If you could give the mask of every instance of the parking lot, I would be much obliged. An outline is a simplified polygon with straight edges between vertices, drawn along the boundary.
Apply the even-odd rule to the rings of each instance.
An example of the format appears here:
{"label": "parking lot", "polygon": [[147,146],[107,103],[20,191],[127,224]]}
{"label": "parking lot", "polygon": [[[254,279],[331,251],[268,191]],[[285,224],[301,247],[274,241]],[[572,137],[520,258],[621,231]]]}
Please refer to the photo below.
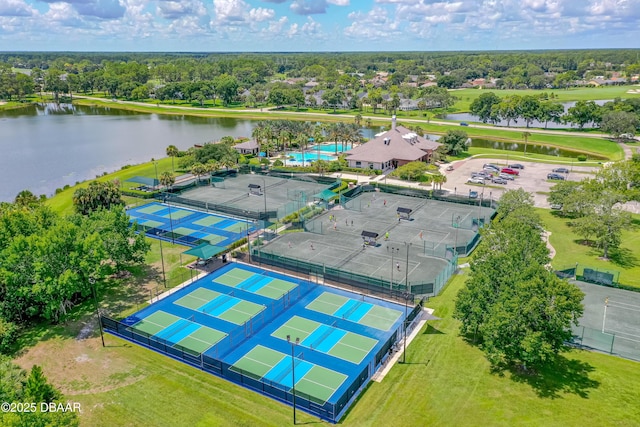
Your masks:
{"label": "parking lot", "polygon": [[470,191],[477,191],[486,198],[498,199],[505,190],[522,188],[526,191],[533,194],[535,206],[548,208],[547,195],[542,193],[548,193],[555,182],[548,182],[547,176],[555,168],[565,167],[571,171],[567,174],[561,173],[568,181],[579,181],[587,177],[591,177],[598,168],[572,165],[565,166],[561,165],[526,162],[519,161],[514,163],[521,163],[525,169],[519,170],[520,174],[513,180],[508,180],[506,184],[497,184],[487,180],[485,185],[469,184],[467,182],[473,172],[483,171],[483,165],[487,163],[495,164],[506,167],[506,162],[482,158],[483,159],[470,159],[453,163],[454,170],[450,171],[443,170],[447,177],[446,188],[459,194],[466,194]]}

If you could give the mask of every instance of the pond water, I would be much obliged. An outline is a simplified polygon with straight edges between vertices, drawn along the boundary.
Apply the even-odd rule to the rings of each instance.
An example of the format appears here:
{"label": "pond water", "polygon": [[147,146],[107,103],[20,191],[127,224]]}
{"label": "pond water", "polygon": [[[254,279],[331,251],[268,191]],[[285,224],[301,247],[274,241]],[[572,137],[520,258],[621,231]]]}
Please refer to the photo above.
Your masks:
{"label": "pond water", "polygon": [[[467,122],[480,122],[479,117],[469,113],[452,113],[444,116],[444,119]],[[549,122],[546,127],[551,128],[566,129],[573,127],[569,124],[557,123]],[[545,123],[534,120],[529,126],[533,128],[545,128]],[[508,125],[523,127],[526,126],[525,120],[521,119],[515,122],[511,121]],[[576,102],[564,102],[566,103],[561,103],[566,111],[570,108],[574,106]],[[598,105],[603,105],[612,100],[597,100],[594,102]],[[503,120],[496,125],[500,126],[507,126],[507,121]],[[591,128],[591,125],[585,125],[584,128]]]}
{"label": "pond water", "polygon": [[[515,152],[524,153],[525,146],[524,142],[518,143],[499,141],[476,138],[470,138],[471,142],[468,146],[483,148],[491,148],[501,150],[507,150]],[[564,149],[528,143],[526,146],[526,153],[533,153],[553,156],[570,157],[574,158],[582,153]],[[605,159],[601,157],[590,155],[589,158],[594,159]]]}

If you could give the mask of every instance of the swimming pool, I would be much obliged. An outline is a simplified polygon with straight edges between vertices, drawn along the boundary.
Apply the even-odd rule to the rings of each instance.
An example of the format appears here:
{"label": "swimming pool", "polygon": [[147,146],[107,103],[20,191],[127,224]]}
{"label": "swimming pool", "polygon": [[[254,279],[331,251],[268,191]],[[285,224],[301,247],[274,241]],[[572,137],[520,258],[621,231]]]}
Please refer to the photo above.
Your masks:
{"label": "swimming pool", "polygon": [[[335,156],[321,153],[318,155],[317,151],[311,152],[306,151],[304,154],[304,162],[310,162],[318,160],[319,155],[320,160],[331,161],[337,160]],[[287,162],[297,162],[301,163],[303,161],[303,157],[302,153],[296,152],[288,152],[287,155],[288,157]]]}
{"label": "swimming pool", "polygon": [[[338,153],[342,152],[343,148],[342,149],[342,144],[336,143],[331,143],[329,144],[322,144],[310,146],[306,150],[312,151],[316,151],[334,153],[336,152],[336,145]],[[350,144],[344,143],[344,150],[347,151],[354,147]]]}

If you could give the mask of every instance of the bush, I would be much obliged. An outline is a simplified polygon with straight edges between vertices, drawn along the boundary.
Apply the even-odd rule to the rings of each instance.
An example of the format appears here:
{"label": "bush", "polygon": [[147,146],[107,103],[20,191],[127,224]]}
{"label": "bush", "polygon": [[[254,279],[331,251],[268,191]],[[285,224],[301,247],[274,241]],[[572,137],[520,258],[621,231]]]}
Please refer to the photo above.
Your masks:
{"label": "bush", "polygon": [[282,166],[284,165],[282,161],[283,160],[278,159],[274,161],[273,166],[276,167]]}
{"label": "bush", "polygon": [[587,155],[581,154],[577,156],[577,160],[583,162],[587,160]]}
{"label": "bush", "polygon": [[17,337],[17,333],[18,329],[14,323],[6,321],[0,318],[0,354],[8,354]]}

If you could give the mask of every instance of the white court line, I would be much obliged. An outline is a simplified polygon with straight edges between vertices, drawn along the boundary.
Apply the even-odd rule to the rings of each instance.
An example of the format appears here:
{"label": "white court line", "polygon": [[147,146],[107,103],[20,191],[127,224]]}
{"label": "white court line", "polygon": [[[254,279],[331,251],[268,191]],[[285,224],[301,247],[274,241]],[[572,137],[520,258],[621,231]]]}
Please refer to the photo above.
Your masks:
{"label": "white court line", "polygon": [[[305,339],[312,334],[318,329],[321,327],[319,326],[317,326],[310,334],[308,331],[297,329],[299,328],[291,327],[289,326],[285,324],[286,325],[282,325],[281,328],[286,326],[287,328],[295,330],[301,332],[303,335],[304,333],[308,334],[305,338]],[[303,340],[302,338],[301,342]]]}
{"label": "white court line", "polygon": [[[274,365],[270,365],[260,361],[254,359],[246,355],[242,358],[245,359],[247,359],[257,363],[271,368],[271,369],[274,367],[284,359],[284,357],[283,357]],[[242,360],[241,358],[240,360]]]}
{"label": "white court line", "polygon": [[[633,311],[639,311],[640,313],[640,306],[635,305],[616,301],[609,301],[608,306],[610,307],[614,307],[628,310]],[[625,306],[630,306],[628,307],[623,307]],[[630,308],[630,307],[634,307],[635,308]]]}
{"label": "white court line", "polygon": [[[608,329],[606,333],[615,335],[616,338],[620,338],[623,339],[640,343],[640,336],[632,334],[614,330]],[[620,335],[629,335],[633,337],[638,339],[627,338],[623,336]]]}
{"label": "white court line", "polygon": [[[297,381],[296,380],[296,384],[302,381],[304,381],[312,383],[325,388],[329,390],[333,390],[334,394],[337,389],[338,388],[333,388],[317,382],[306,378],[307,377],[304,377]],[[343,383],[339,384],[342,385],[342,384]]]}

